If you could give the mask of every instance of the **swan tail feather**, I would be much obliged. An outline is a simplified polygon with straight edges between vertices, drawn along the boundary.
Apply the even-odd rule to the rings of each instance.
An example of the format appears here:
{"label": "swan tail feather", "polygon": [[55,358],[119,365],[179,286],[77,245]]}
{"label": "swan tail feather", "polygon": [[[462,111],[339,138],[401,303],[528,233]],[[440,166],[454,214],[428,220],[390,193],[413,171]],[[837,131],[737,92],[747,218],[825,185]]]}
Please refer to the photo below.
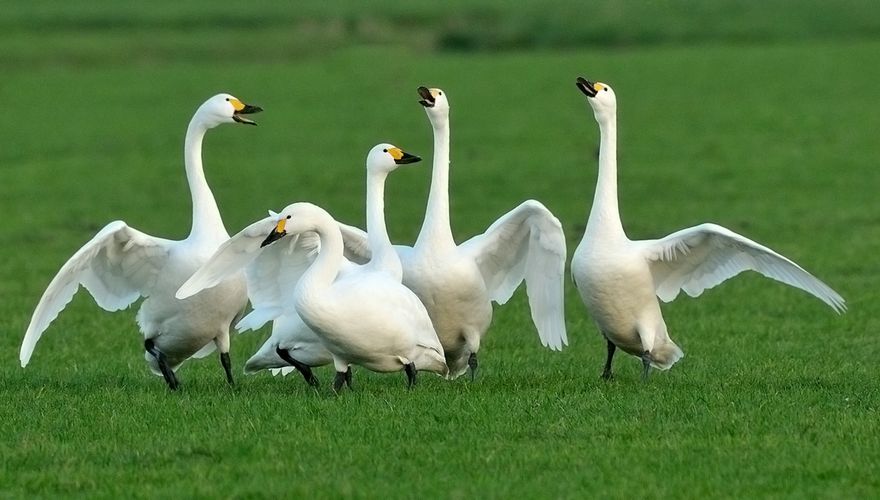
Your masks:
{"label": "swan tail feather", "polygon": [[667,370],[671,367],[684,356],[683,352],[675,343],[670,340],[666,340],[666,342],[654,347],[650,354],[651,360],[651,366],[660,370]]}

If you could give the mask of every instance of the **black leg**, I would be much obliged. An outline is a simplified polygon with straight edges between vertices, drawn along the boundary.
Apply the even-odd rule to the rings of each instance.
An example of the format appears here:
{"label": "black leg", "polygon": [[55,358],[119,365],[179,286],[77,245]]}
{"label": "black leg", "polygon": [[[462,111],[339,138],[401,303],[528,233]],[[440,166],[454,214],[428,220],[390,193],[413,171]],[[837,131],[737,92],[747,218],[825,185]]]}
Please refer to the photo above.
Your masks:
{"label": "black leg", "polygon": [[345,373],[345,382],[349,389],[353,389],[352,384],[352,369],[350,365]]}
{"label": "black leg", "polygon": [[650,353],[647,351],[645,351],[642,357],[643,367],[644,367],[642,379],[646,382],[648,378],[650,367]]}
{"label": "black leg", "polygon": [[[341,372],[337,371],[334,380],[333,384],[333,388],[336,393],[339,393],[346,382],[346,374],[349,372]],[[349,369],[350,372],[350,366]]]}
{"label": "black leg", "polygon": [[156,347],[154,343],[151,339],[147,339],[144,344],[145,350],[156,358],[158,364],[163,377],[168,385],[170,390],[174,391],[179,387],[179,383],[173,371],[167,363],[164,353]]}
{"label": "black leg", "polygon": [[288,349],[276,348],[276,353],[286,362],[298,370],[309,385],[313,387],[318,387],[319,383],[317,378],[312,372],[309,366],[296,360],[290,354]]}
{"label": "black leg", "polygon": [[407,376],[408,382],[408,388],[411,389],[413,388],[417,381],[417,371],[415,366],[412,362],[405,365],[405,371]]}
{"label": "black leg", "polygon": [[473,352],[469,355],[468,364],[469,368],[471,381],[475,380],[478,367],[477,353]]}
{"label": "black leg", "polygon": [[607,355],[606,362],[604,368],[601,378],[605,380],[609,380],[613,377],[612,370],[612,360],[616,349],[616,345],[609,340],[606,339],[607,343]]}
{"label": "black leg", "polygon": [[220,361],[223,368],[225,372],[227,381],[229,385],[234,386],[234,382],[232,374],[232,370],[230,356],[228,352],[220,353]]}

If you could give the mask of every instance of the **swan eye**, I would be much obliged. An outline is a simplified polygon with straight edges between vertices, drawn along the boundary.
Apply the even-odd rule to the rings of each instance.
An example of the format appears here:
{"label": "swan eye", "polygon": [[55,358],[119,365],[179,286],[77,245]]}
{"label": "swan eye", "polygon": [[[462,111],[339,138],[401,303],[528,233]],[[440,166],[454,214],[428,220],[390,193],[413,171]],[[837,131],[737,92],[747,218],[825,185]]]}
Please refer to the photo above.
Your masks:
{"label": "swan eye", "polygon": [[443,93],[442,92],[438,92],[438,95],[443,95]]}
{"label": "swan eye", "polygon": [[231,100],[228,98],[224,99],[228,102]]}
{"label": "swan eye", "polygon": [[607,92],[608,90],[608,89],[606,86],[603,90]]}
{"label": "swan eye", "polygon": [[293,216],[289,215],[285,218],[287,219],[291,219],[291,217]]}
{"label": "swan eye", "polygon": [[389,151],[387,149],[383,149],[383,152],[387,153]]}

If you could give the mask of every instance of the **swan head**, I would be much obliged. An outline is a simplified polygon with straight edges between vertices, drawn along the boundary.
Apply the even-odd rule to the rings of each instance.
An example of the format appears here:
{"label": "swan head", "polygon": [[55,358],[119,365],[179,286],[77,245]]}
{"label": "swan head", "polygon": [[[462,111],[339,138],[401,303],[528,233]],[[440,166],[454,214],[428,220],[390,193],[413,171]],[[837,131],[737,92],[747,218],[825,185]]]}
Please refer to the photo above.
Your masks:
{"label": "swan head", "polygon": [[223,93],[213,96],[201,105],[196,114],[209,129],[225,123],[237,123],[251,125],[257,124],[244,116],[257,113],[262,111],[262,107],[246,104],[239,99],[229,94]]}
{"label": "swan head", "polygon": [[587,96],[587,99],[594,112],[596,119],[599,120],[605,117],[612,116],[616,113],[616,97],[612,88],[606,84],[599,82],[592,82],[582,77],[576,78],[576,85],[579,90]]}
{"label": "swan head", "polygon": [[314,204],[303,202],[298,202],[287,206],[280,212],[271,216],[275,222],[275,226],[262,243],[260,247],[264,247],[276,241],[289,234],[298,234],[310,231],[315,231],[324,226],[335,226],[336,222],[328,212]]}
{"label": "swan head", "polygon": [[366,166],[369,173],[380,173],[387,174],[397,169],[400,165],[411,164],[421,161],[420,157],[411,154],[391,144],[383,143],[375,146],[369,151],[366,161]]}
{"label": "swan head", "polygon": [[424,107],[430,120],[434,123],[434,120],[448,117],[449,109],[449,105],[446,94],[442,89],[436,88],[428,88],[420,85],[417,90],[420,98],[418,102]]}

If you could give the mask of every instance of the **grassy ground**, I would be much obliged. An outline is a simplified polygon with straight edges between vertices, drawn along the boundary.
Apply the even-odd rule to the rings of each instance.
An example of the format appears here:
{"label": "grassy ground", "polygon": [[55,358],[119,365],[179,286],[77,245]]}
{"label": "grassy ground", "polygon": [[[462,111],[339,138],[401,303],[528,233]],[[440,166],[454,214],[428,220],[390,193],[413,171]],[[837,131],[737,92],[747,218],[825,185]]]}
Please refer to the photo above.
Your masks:
{"label": "grassy ground", "polygon": [[[0,214],[4,214],[0,240],[0,409],[0,496],[217,496],[486,497],[679,496],[867,497],[878,494],[880,453],[876,287],[878,152],[876,141],[880,43],[862,39],[740,44],[712,41],[700,45],[454,54],[381,46],[329,49],[301,57],[239,52],[230,61],[207,49],[205,60],[130,56],[131,36],[113,58],[97,43],[98,57],[57,61],[53,34],[44,45],[17,44],[14,29],[2,57],[26,62],[0,80],[7,112],[0,122]],[[693,300],[683,298],[665,307],[668,326],[688,355],[672,370],[641,384],[637,360],[620,355],[613,383],[598,380],[605,349],[570,285],[566,304],[571,347],[559,354],[540,349],[522,294],[499,310],[482,350],[482,377],[475,383],[423,377],[416,391],[405,391],[403,376],[356,372],[356,391],[337,398],[326,387],[331,371],[318,371],[325,388],[315,393],[298,380],[239,375],[236,389],[226,387],[216,359],[194,362],[181,369],[182,392],[171,395],[145,368],[132,311],[108,315],[81,292],[48,330],[27,369],[18,368],[18,346],[38,296],[63,261],[107,221],[119,218],[150,234],[179,238],[187,233],[190,209],[182,166],[182,136],[193,109],[211,94],[224,89],[266,108],[256,128],[225,126],[211,132],[205,143],[206,171],[231,231],[294,200],[312,200],[346,221],[363,225],[363,156],[374,143],[387,140],[429,157],[431,133],[414,91],[420,83],[445,87],[453,106],[452,222],[460,240],[477,232],[526,197],[541,199],[564,223],[571,252],[580,238],[595,183],[597,127],[572,81],[579,74],[613,84],[620,100],[620,195],[624,222],[631,237],[653,237],[706,220],[723,224],[789,255],[846,296],[851,312],[837,318],[817,300],[749,274]],[[412,241],[422,218],[429,172],[416,168],[394,175],[387,193],[388,226],[396,241]],[[239,368],[262,340],[262,333],[235,337],[232,362]]]}

